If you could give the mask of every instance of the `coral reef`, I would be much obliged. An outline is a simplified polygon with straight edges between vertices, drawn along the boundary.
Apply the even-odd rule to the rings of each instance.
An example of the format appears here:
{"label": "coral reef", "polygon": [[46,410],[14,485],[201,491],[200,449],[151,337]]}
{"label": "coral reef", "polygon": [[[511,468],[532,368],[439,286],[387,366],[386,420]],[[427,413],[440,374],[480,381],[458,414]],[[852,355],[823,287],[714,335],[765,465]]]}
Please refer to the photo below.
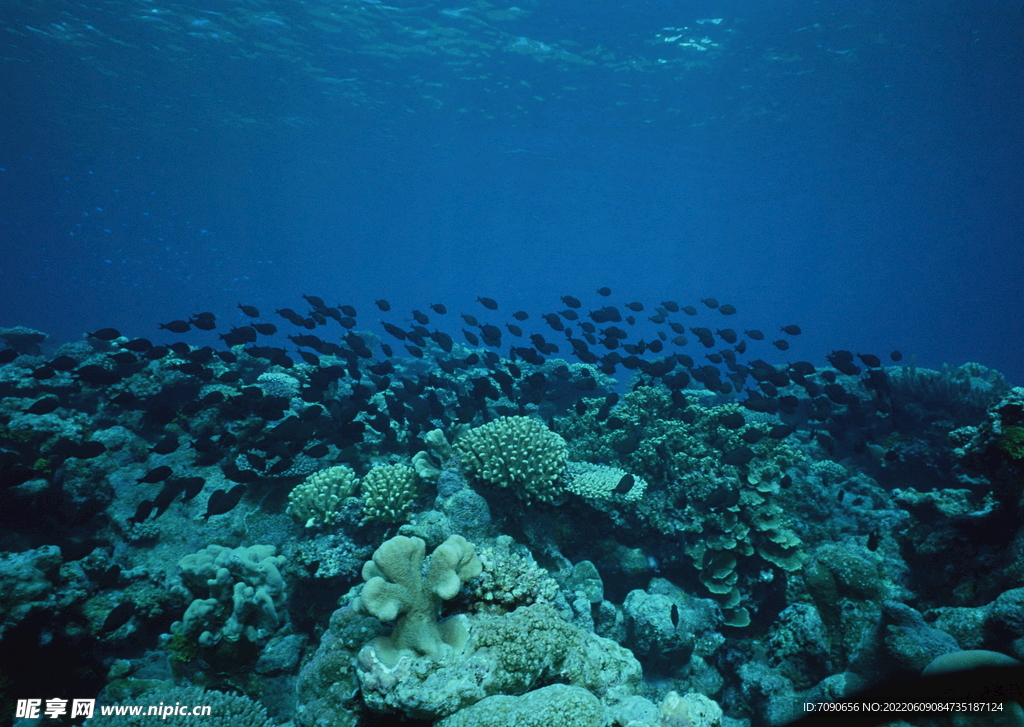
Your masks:
{"label": "coral reef", "polygon": [[212,544],[200,552],[183,557],[179,565],[180,585],[174,589],[176,593],[192,599],[181,620],[172,626],[172,632],[196,640],[201,647],[212,648],[224,643],[229,648],[239,642],[255,645],[265,642],[283,623],[282,609],[286,597],[285,584],[280,572],[285,558],[275,555],[276,547],[268,545],[257,545],[232,549]]}
{"label": "coral reef", "polygon": [[566,443],[562,437],[548,429],[539,421],[529,417],[516,416],[501,418],[470,430],[457,439],[454,446],[468,473],[478,480],[499,488],[510,488],[527,503],[533,500],[551,502],[557,492],[556,481],[562,474],[566,464]]}
{"label": "coral reef", "polygon": [[340,506],[346,498],[352,496],[358,484],[358,480],[352,468],[342,465],[338,465],[317,472],[309,476],[289,493],[288,513],[297,518],[307,528],[336,524],[341,516]]}

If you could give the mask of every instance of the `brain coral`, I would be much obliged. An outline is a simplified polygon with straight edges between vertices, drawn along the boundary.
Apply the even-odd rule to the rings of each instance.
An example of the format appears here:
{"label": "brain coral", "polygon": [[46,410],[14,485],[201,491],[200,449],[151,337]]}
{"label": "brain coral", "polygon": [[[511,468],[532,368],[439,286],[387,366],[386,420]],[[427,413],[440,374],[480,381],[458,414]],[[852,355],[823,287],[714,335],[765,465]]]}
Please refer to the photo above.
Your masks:
{"label": "brain coral", "polygon": [[455,447],[468,473],[478,480],[498,487],[514,489],[527,503],[533,500],[551,501],[558,490],[555,485],[567,462],[567,448],[564,438],[549,430],[541,421],[528,417],[515,416],[501,418],[470,430],[457,440]]}

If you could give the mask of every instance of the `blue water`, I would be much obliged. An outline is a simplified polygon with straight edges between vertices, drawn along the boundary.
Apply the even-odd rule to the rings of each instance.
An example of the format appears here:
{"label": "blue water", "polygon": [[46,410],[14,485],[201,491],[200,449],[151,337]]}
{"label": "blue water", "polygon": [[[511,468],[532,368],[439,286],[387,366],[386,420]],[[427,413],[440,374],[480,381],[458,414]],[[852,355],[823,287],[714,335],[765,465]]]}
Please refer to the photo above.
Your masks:
{"label": "blue water", "polygon": [[715,298],[735,304],[750,326],[802,325],[790,355],[819,362],[835,347],[882,354],[897,348],[927,367],[978,361],[1024,384],[1022,295],[1023,15],[1018,2],[745,3],[741,2],[521,3],[513,7],[394,2],[221,4],[114,1],[89,4],[6,2],[0,11],[3,94],[0,101],[0,325],[37,327],[61,342],[106,325],[131,335],[153,335],[157,323],[208,309],[237,324],[236,302],[269,309],[294,305],[302,292],[366,310],[381,296],[403,311],[440,302],[467,311],[478,294],[497,298],[504,309],[554,310],[560,296],[612,286],[616,301]]}

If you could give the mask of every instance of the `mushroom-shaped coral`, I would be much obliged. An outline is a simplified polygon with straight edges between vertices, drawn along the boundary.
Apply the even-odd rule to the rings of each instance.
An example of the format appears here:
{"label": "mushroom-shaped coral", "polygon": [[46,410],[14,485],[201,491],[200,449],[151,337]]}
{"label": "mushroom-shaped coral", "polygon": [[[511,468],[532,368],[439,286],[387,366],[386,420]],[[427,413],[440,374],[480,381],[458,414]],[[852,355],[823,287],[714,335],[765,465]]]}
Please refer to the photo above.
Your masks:
{"label": "mushroom-shaped coral", "polygon": [[438,623],[442,601],[451,599],[458,594],[463,582],[480,575],[482,567],[472,545],[461,536],[453,535],[434,550],[424,574],[422,568],[425,558],[425,542],[418,537],[395,536],[378,547],[371,560],[364,564],[362,575],[366,582],[354,606],[357,610],[374,616],[383,621],[397,621],[391,634],[374,639],[369,646],[374,649],[379,660],[390,667],[396,664],[404,652],[420,655],[438,655],[446,645],[459,649],[465,644],[467,632],[461,619],[454,618]]}

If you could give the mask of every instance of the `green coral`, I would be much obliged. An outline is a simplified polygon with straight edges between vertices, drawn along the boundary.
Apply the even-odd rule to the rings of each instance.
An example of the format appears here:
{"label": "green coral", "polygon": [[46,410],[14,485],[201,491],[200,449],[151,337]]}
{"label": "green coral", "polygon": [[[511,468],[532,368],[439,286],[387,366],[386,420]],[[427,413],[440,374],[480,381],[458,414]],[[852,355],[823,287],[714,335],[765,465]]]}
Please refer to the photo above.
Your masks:
{"label": "green coral", "polygon": [[460,456],[467,472],[478,480],[502,488],[511,488],[528,503],[534,500],[550,502],[558,492],[556,482],[564,470],[567,460],[567,448],[565,440],[559,435],[551,431],[541,421],[528,417],[503,417],[467,432],[456,441],[455,450]]}
{"label": "green coral", "polygon": [[1024,458],[1024,426],[1014,426],[1013,425],[1003,427],[1002,435],[998,440],[997,446],[1012,457],[1016,459],[1020,459]]}
{"label": "green coral", "polygon": [[364,503],[364,511],[368,520],[380,520],[390,523],[396,523],[405,520],[410,507],[419,494],[418,479],[415,469],[407,465],[395,464],[374,467],[362,480],[360,490]]}
{"label": "green coral", "polygon": [[358,484],[355,472],[347,466],[339,465],[319,471],[309,476],[290,492],[287,512],[304,524],[306,528],[335,524],[340,517],[340,506],[346,498],[352,495]]}

